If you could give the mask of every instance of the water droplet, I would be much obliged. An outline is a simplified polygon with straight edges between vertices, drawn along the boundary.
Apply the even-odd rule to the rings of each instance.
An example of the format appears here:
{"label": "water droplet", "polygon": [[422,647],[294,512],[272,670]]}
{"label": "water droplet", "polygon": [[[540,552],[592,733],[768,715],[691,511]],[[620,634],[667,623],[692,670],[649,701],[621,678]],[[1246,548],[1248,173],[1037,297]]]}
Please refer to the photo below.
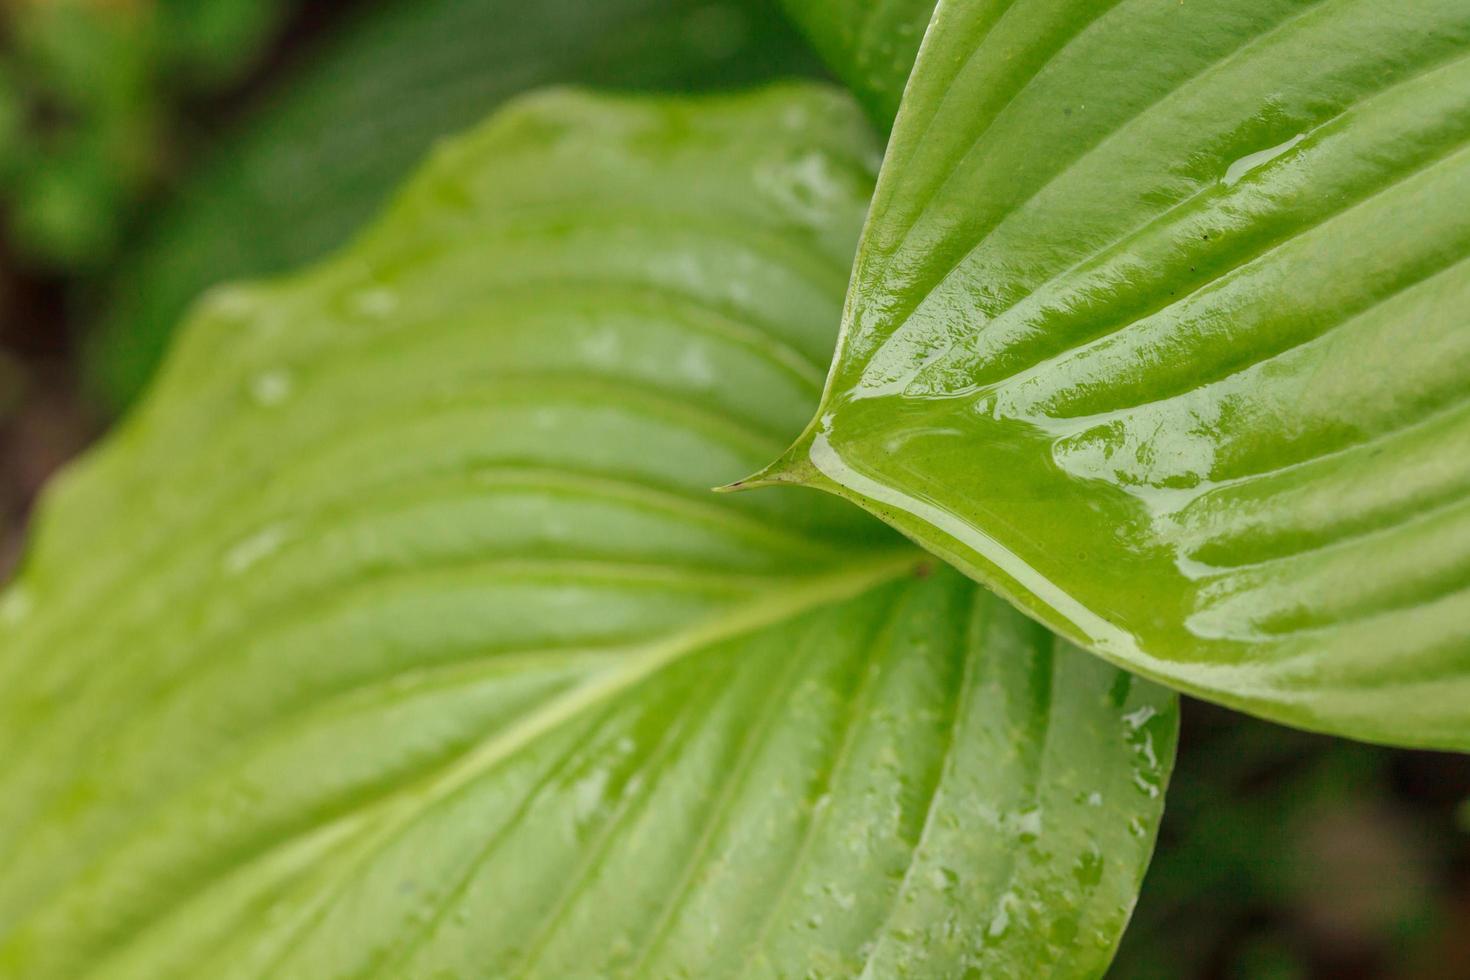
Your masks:
{"label": "water droplet", "polygon": [[360,316],[373,319],[384,319],[396,312],[400,304],[399,295],[392,290],[384,287],[379,287],[363,290],[354,294],[350,301],[352,310]]}
{"label": "water droplet", "polygon": [[1016,901],[1014,893],[1008,891],[1000,897],[996,909],[989,922],[986,931],[987,938],[994,940],[1003,938],[1010,929],[1011,923],[1012,907]]}
{"label": "water droplet", "polygon": [[1154,744],[1153,733],[1144,726],[1159,714],[1153,706],[1144,706],[1124,717],[1126,742],[1133,751],[1137,760],[1134,770],[1134,784],[1151,798],[1159,795],[1162,779],[1158,757]]}
{"label": "water droplet", "polygon": [[1104,869],[1104,860],[1102,854],[1095,849],[1091,849],[1080,856],[1073,869],[1074,875],[1081,886],[1088,888],[1094,887],[1100,883]]}
{"label": "water droplet", "polygon": [[202,314],[206,317],[232,321],[244,321],[252,318],[259,308],[259,304],[253,292],[242,287],[225,285],[215,288],[206,294]]}
{"label": "water droplet", "polygon": [[937,888],[946,891],[952,891],[958,886],[960,880],[958,874],[951,869],[943,867],[933,869],[930,876],[932,884]]}
{"label": "water droplet", "polygon": [[605,367],[615,366],[621,358],[622,337],[616,329],[610,328],[597,329],[579,343],[581,355],[593,364]]}
{"label": "water droplet", "polygon": [[30,617],[34,608],[34,601],[31,592],[17,585],[0,597],[0,624],[8,628],[18,627]]}
{"label": "water droplet", "polygon": [[1229,166],[1220,183],[1227,187],[1232,187],[1251,172],[1269,163],[1294,148],[1306,137],[1306,133],[1300,133],[1290,139],[1278,145],[1249,154],[1237,160]]}
{"label": "water droplet", "polygon": [[1157,709],[1150,705],[1146,705],[1124,716],[1124,722],[1130,732],[1136,732],[1151,719],[1157,715]]}
{"label": "water droplet", "polygon": [[846,196],[844,179],[836,164],[825,153],[807,152],[791,160],[775,163],[762,168],[757,174],[758,182],[791,212],[810,217],[823,215]]}
{"label": "water droplet", "polygon": [[250,383],[250,393],[255,402],[264,407],[275,407],[287,401],[293,393],[294,383],[290,373],[281,369],[273,369],[257,375]]}
{"label": "water droplet", "polygon": [[678,362],[678,372],[696,386],[706,388],[712,385],[716,379],[716,372],[705,350],[696,346],[687,347]]}
{"label": "water droplet", "polygon": [[261,530],[240,541],[227,551],[222,562],[224,570],[228,575],[240,575],[278,551],[289,538],[288,529],[283,525],[272,525]]}
{"label": "water droplet", "polygon": [[1016,813],[1013,818],[1013,826],[1018,837],[1023,842],[1035,841],[1041,835],[1043,826],[1042,813],[1038,807]]}
{"label": "water droplet", "polygon": [[805,105],[798,102],[793,102],[785,108],[781,114],[780,120],[783,127],[792,132],[805,132],[811,125],[812,121]]}

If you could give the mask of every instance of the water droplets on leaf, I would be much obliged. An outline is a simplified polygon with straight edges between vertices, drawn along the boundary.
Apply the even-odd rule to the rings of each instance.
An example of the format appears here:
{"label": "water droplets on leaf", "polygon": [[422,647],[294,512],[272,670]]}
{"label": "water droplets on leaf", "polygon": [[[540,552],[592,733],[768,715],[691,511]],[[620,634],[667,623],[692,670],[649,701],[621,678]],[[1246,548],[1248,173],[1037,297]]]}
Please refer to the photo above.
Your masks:
{"label": "water droplets on leaf", "polygon": [[598,767],[574,783],[571,787],[572,806],[570,815],[574,825],[574,836],[579,836],[587,830],[590,824],[605,814],[610,803],[609,794],[613,780],[613,773],[605,767]]}
{"label": "water droplets on leaf", "polygon": [[294,392],[295,384],[291,373],[283,369],[272,369],[260,373],[251,380],[249,387],[251,397],[259,406],[269,408],[277,407],[290,399]]}
{"label": "water droplets on leaf", "polygon": [[826,154],[814,150],[791,159],[763,167],[756,175],[761,187],[780,201],[784,208],[808,218],[818,218],[829,213],[837,203],[846,198],[850,192],[832,159]]}
{"label": "water droplets on leaf", "polygon": [[686,347],[678,362],[678,370],[680,375],[698,387],[705,388],[710,387],[717,379],[715,368],[704,348],[696,345]]}
{"label": "water droplets on leaf", "polygon": [[1277,145],[1247,155],[1230,164],[1220,182],[1226,187],[1232,187],[1250,173],[1268,164],[1293,149],[1306,137],[1307,133],[1299,133],[1290,139]]}
{"label": "water droplets on leaf", "polygon": [[1130,733],[1137,732],[1153,718],[1158,714],[1157,709],[1150,705],[1146,705],[1124,716],[1125,726]]}
{"label": "water droplets on leaf", "polygon": [[1160,763],[1149,724],[1159,713],[1151,706],[1145,706],[1124,716],[1126,741],[1134,753],[1136,760],[1132,781],[1139,790],[1151,798],[1157,798],[1162,792],[1163,777]]}
{"label": "water droplets on leaf", "polygon": [[262,529],[241,540],[227,550],[222,560],[222,567],[226,574],[233,576],[242,574],[277,552],[289,540],[289,530],[285,525],[275,524]]}
{"label": "water droplets on leaf", "polygon": [[857,901],[856,895],[833,884],[829,883],[823,889],[836,905],[843,910],[850,910],[856,907]]}
{"label": "water droplets on leaf", "polygon": [[255,293],[248,288],[236,285],[224,285],[216,287],[205,294],[201,317],[238,324],[253,320],[262,308]]}
{"label": "water droplets on leaf", "polygon": [[1104,801],[1104,797],[1100,791],[1095,790],[1087,792],[1079,791],[1073,798],[1073,802],[1079,806],[1084,805],[1088,807],[1095,808],[1101,807]]}
{"label": "water droplets on leaf", "polygon": [[786,130],[793,132],[802,132],[812,125],[812,117],[806,104],[792,102],[782,110],[778,117],[781,124]]}
{"label": "water droplets on leaf", "polygon": [[985,935],[988,940],[994,941],[1004,938],[1011,928],[1013,911],[1018,899],[1014,892],[1008,890],[999,899],[986,929]]}
{"label": "water droplets on leaf", "polygon": [[364,318],[380,320],[389,317],[399,308],[400,302],[398,294],[392,290],[384,287],[374,287],[354,293],[350,299],[350,307],[355,314]]}
{"label": "water droplets on leaf", "polygon": [[1016,835],[1021,842],[1028,843],[1035,841],[1040,837],[1043,829],[1043,817],[1042,812],[1038,807],[1016,812],[1012,817],[1010,823]]}
{"label": "water droplets on leaf", "polygon": [[614,328],[607,327],[591,332],[579,345],[581,354],[591,363],[604,367],[612,367],[617,363],[622,353],[622,334]]}
{"label": "water droplets on leaf", "polygon": [[17,586],[4,593],[0,598],[0,627],[16,628],[30,618],[34,609],[34,599],[31,593],[23,587]]}
{"label": "water droplets on leaf", "polygon": [[953,870],[946,867],[936,867],[930,873],[931,882],[935,888],[947,892],[956,890],[960,883],[960,876]]}
{"label": "water droplets on leaf", "polygon": [[1089,889],[1095,887],[1101,882],[1105,865],[1103,857],[1094,845],[1079,857],[1073,869],[1075,878],[1082,887]]}

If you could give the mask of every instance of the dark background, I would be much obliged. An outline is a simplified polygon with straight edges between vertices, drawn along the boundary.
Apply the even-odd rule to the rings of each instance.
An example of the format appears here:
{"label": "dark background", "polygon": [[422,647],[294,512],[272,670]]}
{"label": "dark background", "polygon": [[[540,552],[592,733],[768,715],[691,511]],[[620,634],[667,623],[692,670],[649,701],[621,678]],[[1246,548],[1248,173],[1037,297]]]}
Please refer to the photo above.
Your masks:
{"label": "dark background", "polygon": [[[212,281],[290,269],[333,246],[363,220],[434,136],[470,124],[515,90],[562,79],[635,88],[739,84],[775,74],[818,72],[813,60],[768,7],[739,0],[739,17],[691,0],[558,0],[537,6],[493,0],[339,0],[301,4],[224,0],[195,4],[154,0],[0,0],[0,423],[0,584],[20,560],[27,516],[47,478],[106,430],[141,385],[186,301]],[[1188,700],[1179,760],[1156,858],[1112,976],[1142,978],[1470,980],[1470,757],[1389,750],[1294,732]],[[479,37],[511,54],[493,58],[468,43],[458,52],[413,53],[451,34]],[[673,68],[647,52],[683,45]],[[621,33],[598,20],[625,15],[638,23]],[[368,128],[383,113],[404,121],[385,131]],[[410,104],[416,90],[438,114]]]}

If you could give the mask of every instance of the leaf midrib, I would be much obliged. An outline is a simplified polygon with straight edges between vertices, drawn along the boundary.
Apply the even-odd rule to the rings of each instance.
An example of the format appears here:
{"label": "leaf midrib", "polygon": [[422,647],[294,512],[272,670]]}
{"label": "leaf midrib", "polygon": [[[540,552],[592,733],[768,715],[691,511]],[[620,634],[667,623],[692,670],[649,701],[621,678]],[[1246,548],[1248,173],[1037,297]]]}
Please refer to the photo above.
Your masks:
{"label": "leaf midrib", "polygon": [[[308,828],[249,858],[247,868],[294,844],[301,836],[331,833],[333,827],[345,827],[348,837],[358,837],[358,844],[346,853],[334,850],[330,855],[349,864],[326,894],[313,901],[282,947],[291,945],[330,905],[337,892],[353,879],[353,871],[402,834],[434,806],[475,781],[536,740],[596,706],[609,701],[682,658],[743,635],[756,633],[829,605],[851,599],[917,572],[926,563],[926,553],[910,545],[876,554],[867,561],[809,577],[804,582],[770,590],[757,599],[658,641],[631,649],[620,662],[517,720],[514,724],[475,745],[450,764],[359,809],[338,816],[327,825]],[[110,960],[121,954],[187,902],[219,881],[218,876],[206,874],[195,888],[185,889],[139,924],[130,941],[109,949],[102,959]]]}
{"label": "leaf midrib", "polygon": [[755,633],[827,605],[850,599],[909,574],[922,560],[924,552],[907,547],[851,569],[812,577],[806,584],[774,591],[742,607],[632,652],[620,664],[529,715],[507,730],[471,750],[442,773],[426,781],[421,792],[402,791],[408,821],[434,801],[446,797],[531,742],[593,706],[610,699],[685,656],[742,635]]}

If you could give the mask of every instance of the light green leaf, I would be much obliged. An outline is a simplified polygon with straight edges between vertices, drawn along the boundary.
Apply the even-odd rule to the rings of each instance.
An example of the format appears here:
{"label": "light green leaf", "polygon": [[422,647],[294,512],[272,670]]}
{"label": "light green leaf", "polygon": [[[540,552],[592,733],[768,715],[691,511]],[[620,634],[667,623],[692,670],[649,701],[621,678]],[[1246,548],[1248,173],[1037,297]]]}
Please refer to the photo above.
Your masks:
{"label": "light green leaf", "polygon": [[905,98],[857,263],[838,360],[812,428],[767,478],[819,484],[858,501],[1010,598],[1032,615],[1113,661],[1202,696],[1303,727],[1400,744],[1470,750],[1470,139],[1470,5],[1458,0],[1389,5],[1369,0],[1018,1],[941,3]]}
{"label": "light green leaf", "polygon": [[834,338],[841,292],[872,179],[870,135],[852,103],[823,89],[787,88],[741,98],[647,102],[558,94],[519,103],[477,133],[443,147],[378,226],[349,251],[298,280],[213,292],[139,416],[52,491],[26,572],[0,610],[0,976],[23,978],[781,976],[1095,976],[1111,957],[1152,845],[1176,738],[1174,696],[1075,650],[847,504],[802,490],[721,498],[706,489],[756,464],[808,415]]}
{"label": "light green leaf", "polygon": [[348,21],[295,73],[288,74],[149,217],[145,232],[127,255],[105,293],[105,313],[89,341],[88,378],[103,399],[118,408],[132,402],[152,375],[185,308],[207,287],[232,279],[279,273],[315,260],[341,245],[381,207],[387,196],[438,138],[474,124],[509,97],[541,85],[570,83],[676,91],[740,85],[820,69],[772,0],[450,0],[379,0]]}
{"label": "light green leaf", "polygon": [[871,0],[782,0],[786,8],[836,73],[845,81],[883,128],[891,126],[937,0],[886,0],[876,3]]}

